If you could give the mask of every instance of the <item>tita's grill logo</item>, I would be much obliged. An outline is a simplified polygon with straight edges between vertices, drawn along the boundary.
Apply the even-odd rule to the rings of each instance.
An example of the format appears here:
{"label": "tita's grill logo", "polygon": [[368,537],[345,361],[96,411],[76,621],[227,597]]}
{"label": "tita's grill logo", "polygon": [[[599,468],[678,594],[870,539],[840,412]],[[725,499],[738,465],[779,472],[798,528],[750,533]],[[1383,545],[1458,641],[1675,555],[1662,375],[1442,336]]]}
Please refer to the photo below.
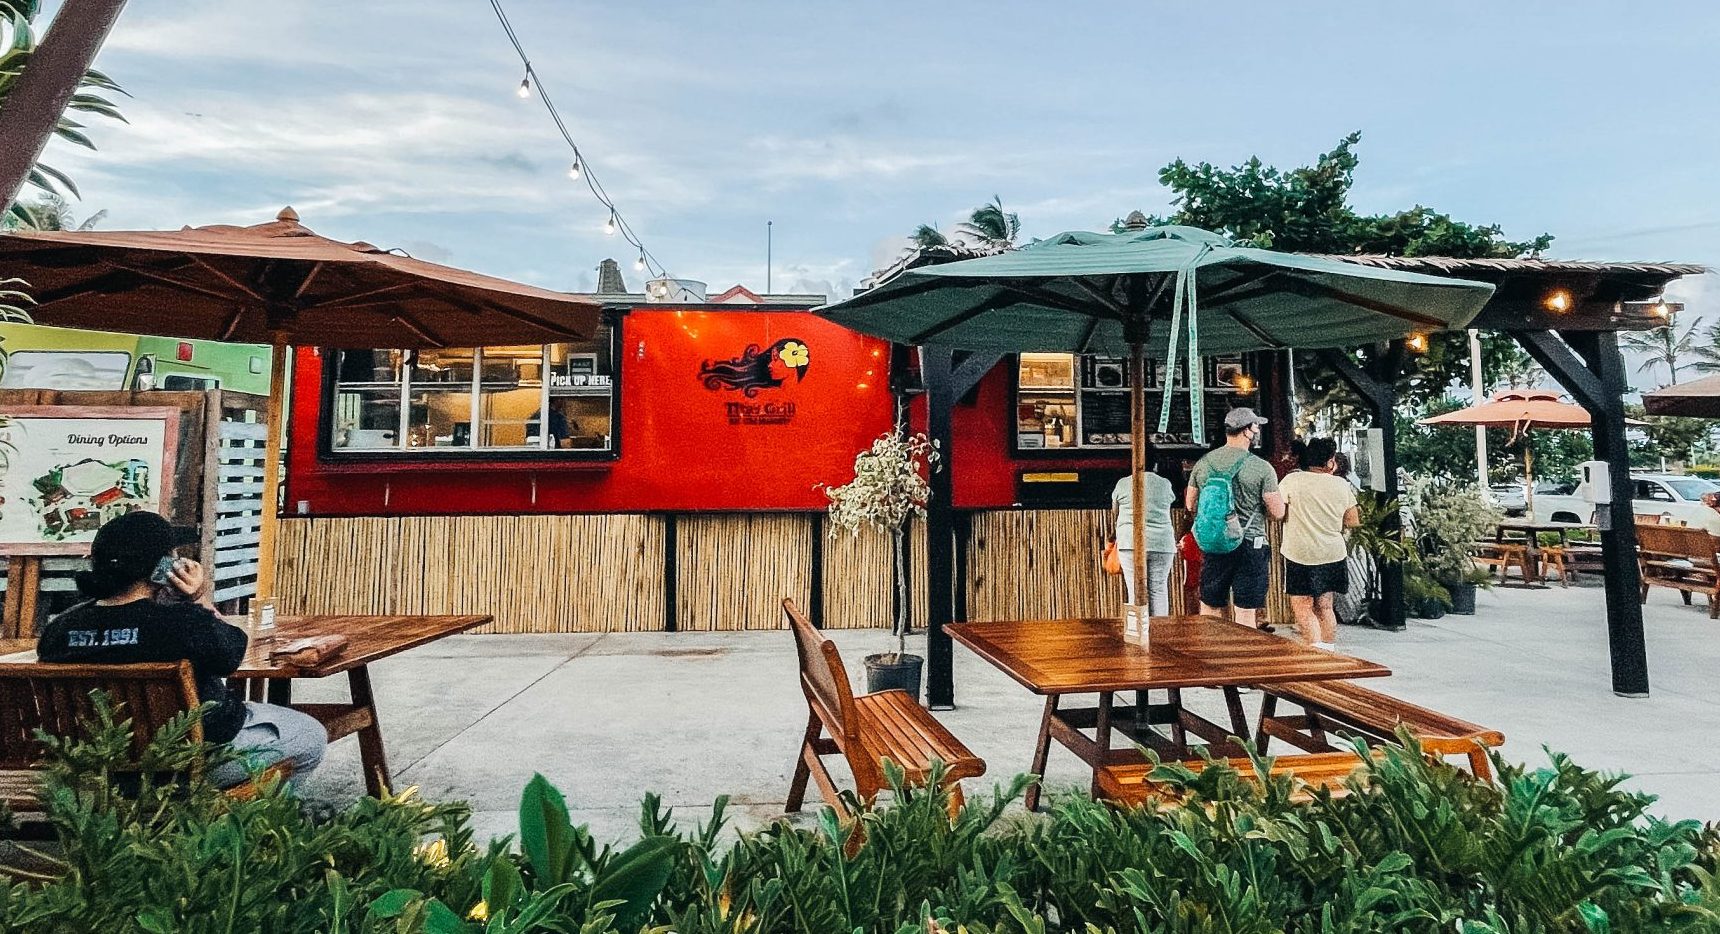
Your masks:
{"label": "tita's grill logo", "polygon": [[741,402],[730,402],[725,405],[730,424],[743,425],[785,425],[793,420],[796,409],[795,402],[771,402],[763,403]]}
{"label": "tita's grill logo", "polygon": [[717,392],[725,390],[738,391],[748,398],[755,398],[761,390],[782,387],[791,371],[797,382],[803,380],[810,365],[810,349],[802,339],[790,337],[779,340],[765,349],[752,343],[737,357],[725,360],[703,362],[698,375],[706,390]]}

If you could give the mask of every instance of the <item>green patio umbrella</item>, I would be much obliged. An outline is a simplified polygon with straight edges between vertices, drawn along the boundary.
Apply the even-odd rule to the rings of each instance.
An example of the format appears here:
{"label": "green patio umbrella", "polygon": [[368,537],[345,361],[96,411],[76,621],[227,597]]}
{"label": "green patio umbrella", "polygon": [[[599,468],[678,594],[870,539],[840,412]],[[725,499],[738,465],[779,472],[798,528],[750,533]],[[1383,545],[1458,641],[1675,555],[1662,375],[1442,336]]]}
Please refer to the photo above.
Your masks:
{"label": "green patio umbrella", "polygon": [[[1222,235],[1186,226],[1149,227],[1132,215],[1131,228],[1117,233],[1065,232],[1008,253],[910,270],[876,288],[822,309],[819,314],[854,330],[908,345],[1007,353],[1038,351],[1129,356],[1130,364],[1133,502],[1142,502],[1146,423],[1144,387],[1145,357],[1172,360],[1186,347],[1192,423],[1198,433],[1203,424],[1200,355],[1268,349],[1354,347],[1432,331],[1463,327],[1490,300],[1491,284],[1364,266],[1337,259],[1242,247]],[[1136,594],[1144,596],[1144,510],[1137,509],[1133,535]],[[1171,394],[1166,392],[1160,414],[1160,432],[1168,424]]]}

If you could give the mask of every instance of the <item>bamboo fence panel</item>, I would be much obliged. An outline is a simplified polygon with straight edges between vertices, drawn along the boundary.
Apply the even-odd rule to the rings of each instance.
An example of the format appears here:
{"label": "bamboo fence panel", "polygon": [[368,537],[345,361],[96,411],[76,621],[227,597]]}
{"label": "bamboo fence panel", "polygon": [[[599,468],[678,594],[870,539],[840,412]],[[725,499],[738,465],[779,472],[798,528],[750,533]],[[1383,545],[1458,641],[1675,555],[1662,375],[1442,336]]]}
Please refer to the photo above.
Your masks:
{"label": "bamboo fence panel", "polygon": [[974,620],[1054,618],[1120,615],[1124,596],[1122,582],[1104,573],[1099,560],[1110,530],[1107,510],[1011,510],[974,513],[967,571],[968,617]]}
{"label": "bamboo fence panel", "polygon": [[[823,570],[823,629],[891,628],[894,608],[894,562],[889,535],[868,528],[855,535],[839,531],[825,543]],[[927,535],[924,520],[911,520],[907,535],[907,574],[909,581],[909,621],[911,628],[924,629],[928,615],[928,597],[925,568]]]}
{"label": "bamboo fence panel", "polygon": [[811,516],[794,514],[724,514],[681,516],[676,523],[676,617],[679,629],[695,631],[784,628],[780,601],[787,596],[803,607],[810,607],[812,537],[815,524]]}
{"label": "bamboo fence panel", "polygon": [[480,632],[573,632],[654,631],[663,629],[663,519],[642,515],[394,517],[283,519],[279,541],[280,604],[282,613],[416,614],[487,613],[497,622]]}

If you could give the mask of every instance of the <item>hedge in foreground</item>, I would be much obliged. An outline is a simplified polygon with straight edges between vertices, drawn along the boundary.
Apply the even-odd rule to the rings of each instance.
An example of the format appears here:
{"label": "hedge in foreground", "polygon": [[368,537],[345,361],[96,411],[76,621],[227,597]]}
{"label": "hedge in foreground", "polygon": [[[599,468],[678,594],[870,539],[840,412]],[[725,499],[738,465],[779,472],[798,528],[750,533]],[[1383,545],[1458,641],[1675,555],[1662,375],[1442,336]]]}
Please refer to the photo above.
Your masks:
{"label": "hedge in foreground", "polygon": [[[1041,817],[1005,809],[1026,781],[948,822],[939,795],[899,790],[894,804],[861,817],[862,846],[826,811],[811,829],[780,824],[723,844],[721,800],[711,824],[680,833],[654,796],[644,799],[640,843],[606,848],[569,823],[562,796],[539,776],[522,794],[518,855],[507,842],[474,845],[464,805],[425,803],[409,791],[315,820],[278,788],[250,801],[230,802],[202,783],[117,791],[113,771],[126,757],[125,727],[104,710],[89,742],[56,745],[48,810],[64,859],[0,885],[0,931],[34,932],[534,932],[880,932],[1408,932],[1553,932],[1720,931],[1717,837],[1694,822],[1669,823],[1644,815],[1650,799],[1559,757],[1539,771],[1500,765],[1501,785],[1485,786],[1400,746],[1353,779],[1349,796],[1292,806],[1287,781],[1258,790],[1218,767],[1196,777],[1167,765],[1160,774],[1186,788],[1187,806],[1126,813],[1074,796]],[[183,725],[163,731],[147,757],[152,770],[173,772],[206,752],[186,744]]]}

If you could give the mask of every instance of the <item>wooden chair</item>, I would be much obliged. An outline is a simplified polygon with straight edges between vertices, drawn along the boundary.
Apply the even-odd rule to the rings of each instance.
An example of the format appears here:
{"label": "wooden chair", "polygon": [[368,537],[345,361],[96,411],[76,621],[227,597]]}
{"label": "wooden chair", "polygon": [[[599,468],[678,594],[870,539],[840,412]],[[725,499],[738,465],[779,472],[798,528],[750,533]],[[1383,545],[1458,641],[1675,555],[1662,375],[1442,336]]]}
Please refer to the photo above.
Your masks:
{"label": "wooden chair", "polygon": [[1567,547],[1562,545],[1552,545],[1539,547],[1539,564],[1538,575],[1544,580],[1549,573],[1556,574],[1562,587],[1568,587],[1574,576],[1573,566],[1567,562]]}
{"label": "wooden chair", "polygon": [[[1344,780],[1362,764],[1362,758],[1354,752],[1330,752],[1279,757],[1273,760],[1269,774],[1273,777],[1292,776],[1305,784],[1290,797],[1295,803],[1310,800],[1316,788],[1325,788],[1340,796],[1346,793]],[[1098,771],[1095,782],[1099,798],[1121,805],[1136,808],[1155,796],[1166,805],[1175,805],[1178,797],[1171,788],[1153,780],[1150,775],[1154,767],[1149,763],[1107,765]],[[1259,778],[1253,762],[1247,758],[1220,759],[1248,780],[1258,782]],[[1180,763],[1199,774],[1209,766],[1205,759],[1196,759]]]}
{"label": "wooden chair", "polygon": [[[1315,681],[1274,684],[1265,687],[1255,745],[1264,754],[1272,738],[1279,738],[1307,752],[1320,753],[1335,750],[1326,734],[1330,731],[1348,732],[1372,741],[1395,741],[1398,726],[1406,726],[1431,757],[1464,756],[1474,777],[1490,781],[1492,776],[1487,750],[1504,744],[1503,734],[1347,681]],[[1299,705],[1304,711],[1299,715],[1280,715],[1276,712],[1279,699]]]}
{"label": "wooden chair", "polygon": [[790,599],[781,603],[796,641],[801,684],[809,709],[808,723],[791,783],[786,810],[792,813],[801,809],[809,776],[815,780],[826,802],[842,814],[848,812],[821,757],[842,754],[853,774],[859,799],[869,804],[886,786],[883,764],[887,758],[903,771],[909,784],[925,785],[934,759],[945,764],[943,783],[949,792],[952,818],[963,802],[959,780],[984,774],[986,766],[906,691],[895,690],[855,696],[836,646],[806,620]]}
{"label": "wooden chair", "polygon": [[1680,591],[1684,604],[1690,605],[1692,593],[1703,593],[1707,598],[1710,618],[1720,618],[1720,564],[1716,558],[1716,540],[1710,533],[1702,529],[1658,524],[1639,524],[1636,530],[1639,548],[1639,564],[1641,575],[1641,599],[1646,602],[1650,587],[1659,586]]}
{"label": "wooden chair", "polygon": [[1501,583],[1505,582],[1508,569],[1514,565],[1518,568],[1520,578],[1526,582],[1533,579],[1534,573],[1530,567],[1530,561],[1526,544],[1519,542],[1477,542],[1472,545],[1474,560],[1491,571],[1496,571]]}
{"label": "wooden chair", "polygon": [[[0,664],[0,796],[18,816],[29,816],[41,813],[39,768],[46,750],[35,734],[36,729],[55,736],[72,736],[84,733],[83,721],[93,716],[92,691],[104,690],[115,704],[119,717],[132,721],[132,756],[140,756],[162,725],[200,703],[189,661],[116,665],[31,664]],[[230,796],[244,799],[255,795],[258,782],[286,777],[289,768],[282,765],[267,770],[254,781],[228,790]],[[191,740],[202,741],[201,723],[192,726]]]}

